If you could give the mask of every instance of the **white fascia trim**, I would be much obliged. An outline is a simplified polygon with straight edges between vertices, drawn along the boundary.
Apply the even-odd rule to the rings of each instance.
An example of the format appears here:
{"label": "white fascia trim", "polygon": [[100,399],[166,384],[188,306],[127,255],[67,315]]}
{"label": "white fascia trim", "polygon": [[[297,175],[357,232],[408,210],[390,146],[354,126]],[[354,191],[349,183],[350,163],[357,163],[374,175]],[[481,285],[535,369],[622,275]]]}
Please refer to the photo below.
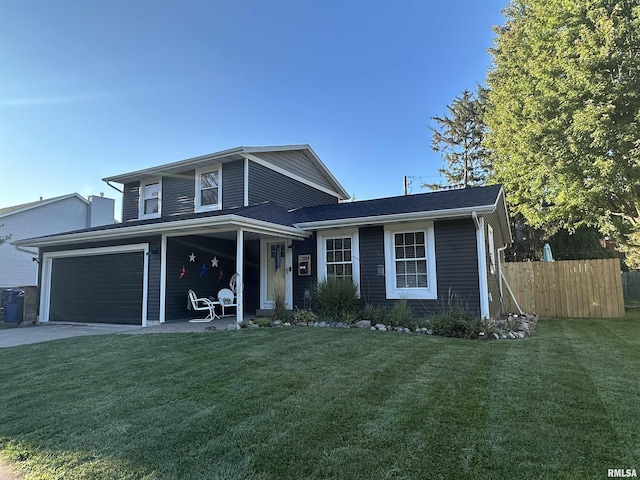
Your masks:
{"label": "white fascia trim", "polygon": [[40,297],[39,322],[48,322],[50,310],[52,262],[56,258],[102,255],[133,252],[142,252],[144,261],[143,270],[143,290],[141,326],[147,327],[148,278],[148,261],[149,243],[134,244],[117,246],[56,251],[54,252],[45,252],[42,257],[42,265]]}
{"label": "white fascia trim", "polygon": [[243,156],[257,164],[293,179],[299,182],[324,192],[341,200],[342,195],[326,187],[322,186],[302,177],[275,165],[252,154],[244,154]]}
{"label": "white fascia trim", "polygon": [[488,291],[487,270],[485,238],[485,222],[483,217],[479,217],[475,213],[473,217],[476,224],[477,253],[479,284],[480,306],[480,314],[483,319],[488,319],[490,315],[488,297],[489,293]]}
{"label": "white fascia trim", "polygon": [[317,237],[317,276],[319,281],[326,279],[326,244],[325,240],[335,238],[339,238],[350,237],[352,246],[351,250],[352,256],[352,277],[357,288],[357,295],[360,299],[360,264],[359,241],[359,229],[353,228],[351,229],[340,229],[328,231],[318,232]]}
{"label": "white fascia trim", "polygon": [[[163,185],[162,181],[162,177],[157,177],[144,181],[140,181],[139,190],[138,219],[142,220],[147,219],[161,218],[162,206],[162,189]],[[144,214],[144,191],[146,186],[151,185],[156,183],[160,184],[159,185],[158,212],[150,214]]]}
{"label": "white fascia trim", "polygon": [[432,211],[424,212],[425,211],[395,214],[352,218],[299,223],[295,225],[303,230],[318,230],[341,227],[352,227],[370,224],[382,225],[386,224],[402,222],[431,221],[441,219],[462,218],[472,216],[472,212],[483,213],[492,213],[496,207],[492,205],[478,207]]}
{"label": "white fascia trim", "polygon": [[191,158],[135,171],[104,178],[102,180],[106,182],[114,182],[122,184],[140,180],[142,178],[157,176],[162,173],[166,173],[169,171],[181,170],[186,169],[191,166],[195,166],[213,160],[217,160],[221,161],[225,157],[238,154],[243,151],[243,147],[235,147],[235,148],[214,153]]}
{"label": "white fascia trim", "polygon": [[314,161],[317,165],[329,178],[331,183],[339,187],[340,192],[342,196],[341,199],[346,200],[350,198],[350,196],[327,167],[326,166],[315,152],[308,144],[306,149],[311,155]]}
{"label": "white fascia trim", "polygon": [[[172,233],[191,235],[199,232],[226,231],[240,227],[247,231],[258,233],[263,233],[274,236],[286,236],[298,239],[308,238],[312,233],[293,227],[283,226],[260,220],[251,219],[233,214],[214,217],[205,217],[180,221],[155,223],[147,225],[141,225],[94,231],[57,235],[52,239],[39,238],[18,241],[14,243],[22,246],[37,247],[54,246],[76,241],[102,241],[129,238],[149,234],[160,234],[164,233],[168,235]],[[190,230],[184,232],[185,228]]]}
{"label": "white fascia trim", "polygon": [[[437,299],[437,277],[435,253],[435,236],[433,222],[428,221],[416,223],[399,225],[384,225],[385,279],[386,299]],[[394,233],[425,231],[428,288],[396,288],[396,278],[395,254]]]}
{"label": "white fascia trim", "polygon": [[[222,210],[222,165],[220,164],[202,167],[195,170],[195,188],[194,209],[194,213],[199,213],[218,210]],[[214,205],[202,206],[200,205],[201,197],[201,186],[200,177],[202,173],[214,172],[212,171],[217,171],[218,175],[218,203]]]}
{"label": "white fascia trim", "polygon": [[245,207],[249,205],[249,159],[245,157],[243,163],[243,204]]}

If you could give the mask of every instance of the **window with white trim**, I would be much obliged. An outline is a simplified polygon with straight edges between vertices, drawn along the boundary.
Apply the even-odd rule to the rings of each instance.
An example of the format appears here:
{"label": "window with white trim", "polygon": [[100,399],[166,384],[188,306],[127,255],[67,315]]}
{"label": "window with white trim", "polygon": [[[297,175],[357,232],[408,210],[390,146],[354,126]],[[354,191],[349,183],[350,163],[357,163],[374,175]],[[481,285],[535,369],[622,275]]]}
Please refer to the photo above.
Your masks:
{"label": "window with white trim", "polygon": [[318,279],[321,280],[328,278],[352,279],[357,286],[359,295],[359,238],[357,229],[350,229],[348,230],[340,230],[328,232],[319,232],[317,237],[318,257]]}
{"label": "window with white trim", "polygon": [[490,274],[495,276],[496,272],[496,254],[495,250],[494,237],[493,228],[488,224],[488,245],[490,264]]}
{"label": "window with white trim", "polygon": [[152,181],[141,182],[140,191],[139,218],[155,218],[161,216],[161,202],[162,184],[161,179],[156,179]]}
{"label": "window with white trim", "polygon": [[200,169],[196,171],[196,190],[195,195],[196,211],[201,211],[216,210],[222,208],[221,183],[221,169],[219,165],[214,168],[209,167]]}
{"label": "window with white trim", "polygon": [[418,224],[394,225],[385,226],[384,244],[385,252],[385,278],[387,298],[392,299],[406,298],[411,299],[433,299],[437,298],[434,231],[432,222]]}

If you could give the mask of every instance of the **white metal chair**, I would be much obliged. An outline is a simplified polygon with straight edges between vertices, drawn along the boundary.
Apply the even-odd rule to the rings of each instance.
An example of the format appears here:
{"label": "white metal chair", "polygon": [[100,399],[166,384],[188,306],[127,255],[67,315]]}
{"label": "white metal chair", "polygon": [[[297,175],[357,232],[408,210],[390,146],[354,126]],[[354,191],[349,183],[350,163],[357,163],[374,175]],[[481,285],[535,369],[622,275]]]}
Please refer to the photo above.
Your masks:
{"label": "white metal chair", "polygon": [[235,295],[233,291],[226,288],[222,288],[218,293],[217,297],[222,310],[222,316],[225,316],[225,308],[232,307],[237,307]]}
{"label": "white metal chair", "polygon": [[190,289],[188,292],[189,304],[191,310],[198,311],[207,311],[209,312],[206,318],[202,319],[192,319],[188,322],[194,323],[205,322],[209,322],[214,319],[218,319],[220,318],[215,312],[215,305],[221,304],[207,298],[198,298],[193,290]]}

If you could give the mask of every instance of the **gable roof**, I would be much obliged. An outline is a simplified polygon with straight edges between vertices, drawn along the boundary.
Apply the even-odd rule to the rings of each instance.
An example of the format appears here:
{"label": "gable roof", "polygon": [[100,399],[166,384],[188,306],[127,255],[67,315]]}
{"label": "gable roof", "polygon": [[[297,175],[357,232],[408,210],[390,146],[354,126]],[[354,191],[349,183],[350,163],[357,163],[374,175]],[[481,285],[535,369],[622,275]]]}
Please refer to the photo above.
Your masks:
{"label": "gable roof", "polygon": [[303,228],[331,228],[339,225],[360,224],[364,221],[383,223],[395,221],[409,220],[413,217],[444,218],[452,218],[458,216],[469,216],[473,210],[479,214],[494,211],[504,193],[501,184],[489,186],[450,190],[375,199],[348,203],[323,205],[298,209],[293,211],[296,224]]}
{"label": "gable roof", "polygon": [[201,213],[192,213],[173,216],[124,222],[18,241],[14,244],[34,247],[69,243],[134,237],[150,234],[168,233],[177,234],[195,234],[241,228],[260,233],[299,239],[309,236],[311,231],[351,226],[376,225],[399,222],[460,218],[497,212],[504,232],[510,232],[503,187],[499,185],[383,198],[346,203],[322,205],[288,211],[272,201],[246,206]]}
{"label": "gable roof", "polygon": [[165,217],[130,221],[121,223],[105,225],[15,241],[14,245],[36,247],[59,245],[75,242],[83,242],[133,238],[141,236],[165,233],[180,234],[186,233],[196,235],[200,233],[242,228],[249,231],[293,238],[305,238],[311,234],[292,226],[290,212],[271,201],[244,207],[238,207],[201,213],[190,213],[167,218]]}
{"label": "gable roof", "polygon": [[[122,184],[151,178],[166,174],[177,173],[205,166],[211,162],[224,163],[248,158],[270,165],[278,172],[282,168],[267,157],[269,153],[301,151],[310,164],[317,169],[318,173],[323,179],[323,183],[336,193],[340,199],[348,199],[349,195],[344,188],[333,175],[308,144],[298,145],[264,146],[247,147],[243,146],[199,156],[135,171],[103,178],[106,183],[113,182]],[[267,154],[265,158],[260,158],[260,154]]]}
{"label": "gable roof", "polygon": [[0,208],[0,218],[19,213],[36,208],[51,204],[57,202],[76,197],[86,204],[89,204],[88,200],[77,193],[74,193],[65,195],[36,201],[8,207]]}

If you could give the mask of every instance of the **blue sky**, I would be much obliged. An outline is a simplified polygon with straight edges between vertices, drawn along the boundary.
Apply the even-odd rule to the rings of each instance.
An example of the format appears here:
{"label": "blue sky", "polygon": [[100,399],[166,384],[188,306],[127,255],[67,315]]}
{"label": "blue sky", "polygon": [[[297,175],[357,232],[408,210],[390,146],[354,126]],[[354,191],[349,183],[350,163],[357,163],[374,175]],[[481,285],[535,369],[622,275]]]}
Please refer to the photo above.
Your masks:
{"label": "blue sky", "polygon": [[490,60],[487,50],[493,42],[492,26],[503,24],[502,10],[508,0],[317,0],[109,0],[0,0],[0,207],[76,192],[85,196],[100,193],[117,198],[119,194],[100,180],[104,177],[239,146],[309,143],[349,193],[359,200],[403,194],[403,175],[415,177],[411,192],[421,192],[420,181],[435,181],[442,161],[430,148],[432,116],[446,114],[446,106],[464,89],[474,90],[477,82],[483,82]]}

